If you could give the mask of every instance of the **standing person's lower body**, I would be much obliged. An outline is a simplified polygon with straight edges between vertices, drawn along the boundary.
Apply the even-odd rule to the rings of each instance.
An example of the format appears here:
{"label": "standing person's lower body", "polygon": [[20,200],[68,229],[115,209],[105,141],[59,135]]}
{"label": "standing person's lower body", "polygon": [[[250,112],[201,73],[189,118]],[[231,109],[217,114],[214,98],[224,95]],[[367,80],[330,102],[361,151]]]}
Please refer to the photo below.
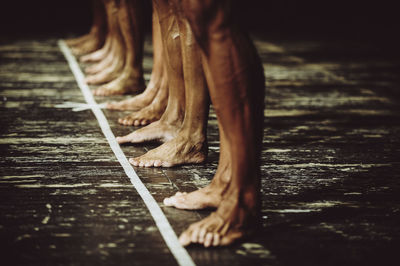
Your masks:
{"label": "standing person's lower body", "polygon": [[98,49],[103,45],[107,31],[107,19],[105,11],[105,7],[102,0],[92,0],[92,6],[93,18],[91,27],[90,32],[80,37],[66,40],[67,45],[71,47],[72,52],[77,56],[80,56],[85,54],[90,53]]}
{"label": "standing person's lower body", "polygon": [[168,205],[186,209],[196,209],[210,207],[218,208],[210,216],[197,223],[193,224],[180,235],[181,244],[199,243],[209,246],[227,245],[249,233],[259,225],[260,203],[260,156],[262,144],[264,100],[264,77],[262,65],[255,48],[249,38],[238,26],[233,20],[233,1],[223,0],[175,0],[181,7],[185,16],[190,24],[196,39],[201,48],[203,57],[203,64],[209,89],[211,100],[217,115],[220,134],[220,155],[219,164],[215,177],[209,186],[191,193],[178,193],[164,201]]}

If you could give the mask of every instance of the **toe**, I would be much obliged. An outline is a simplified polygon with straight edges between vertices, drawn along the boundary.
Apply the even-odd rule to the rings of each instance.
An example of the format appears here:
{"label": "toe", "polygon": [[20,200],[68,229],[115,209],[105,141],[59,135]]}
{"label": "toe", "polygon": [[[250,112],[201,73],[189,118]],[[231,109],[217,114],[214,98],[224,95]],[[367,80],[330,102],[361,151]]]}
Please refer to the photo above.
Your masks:
{"label": "toe", "polygon": [[155,160],[154,163],[154,167],[160,167],[162,165],[162,161],[160,160]]}
{"label": "toe", "polygon": [[192,231],[190,239],[192,243],[198,243],[199,241],[199,233],[200,229],[199,227],[195,227]]}
{"label": "toe", "polygon": [[179,238],[179,241],[182,246],[186,246],[190,244],[191,242],[190,233],[187,231],[186,231],[182,233]]}
{"label": "toe", "polygon": [[116,102],[107,102],[105,106],[106,109],[114,109],[116,104]]}
{"label": "toe", "polygon": [[212,245],[215,246],[219,246],[220,244],[220,235],[216,233],[215,233],[213,237],[213,240]]}
{"label": "toe", "polygon": [[152,160],[148,160],[150,161],[145,161],[144,164],[145,167],[150,167],[154,166],[154,161]]}
{"label": "toe", "polygon": [[135,159],[137,158],[130,158],[129,161],[132,165],[137,166],[139,165],[139,162]]}
{"label": "toe", "polygon": [[211,245],[213,241],[213,236],[214,234],[209,232],[209,233],[206,234],[204,241],[204,246],[207,247],[211,246]]}
{"label": "toe", "polygon": [[129,118],[126,118],[124,122],[124,125],[129,126],[131,126],[133,123],[133,119]]}
{"label": "toe", "polygon": [[238,239],[242,238],[243,237],[243,233],[241,232],[230,232],[230,233],[222,237],[220,237],[220,246],[224,246],[232,244],[232,243]]}
{"label": "toe", "polygon": [[173,206],[173,199],[172,198],[174,197],[167,198],[169,197],[165,198],[164,197],[163,204],[166,206]]}
{"label": "toe", "polygon": [[126,137],[116,137],[116,141],[120,144],[127,142]]}
{"label": "toe", "polygon": [[204,228],[200,230],[199,237],[199,243],[204,243],[206,234],[207,234],[207,232],[205,228]]}
{"label": "toe", "polygon": [[140,125],[140,121],[139,120],[135,120],[133,124],[135,126],[139,126]]}

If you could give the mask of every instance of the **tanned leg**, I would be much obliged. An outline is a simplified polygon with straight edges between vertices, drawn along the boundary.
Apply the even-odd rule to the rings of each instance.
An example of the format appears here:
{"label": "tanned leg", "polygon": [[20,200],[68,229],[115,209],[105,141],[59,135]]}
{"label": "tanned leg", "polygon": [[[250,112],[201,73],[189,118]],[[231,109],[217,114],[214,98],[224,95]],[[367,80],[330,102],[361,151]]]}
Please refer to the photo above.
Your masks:
{"label": "tanned leg", "polygon": [[115,12],[112,1],[108,0],[98,0],[102,2],[105,11],[104,11],[106,19],[107,25],[107,34],[105,37],[105,42],[103,46],[99,49],[90,53],[80,57],[80,62],[85,63],[91,63],[98,62],[102,60],[109,54],[115,33]]}
{"label": "tanned leg", "polygon": [[[119,48],[122,46],[118,44],[120,44],[122,39],[120,36],[119,28],[116,13],[117,15],[118,7],[116,4],[116,0],[102,0],[104,6],[107,19],[107,26],[108,30],[105,42],[102,48],[93,52],[83,56],[80,58],[80,62],[85,63],[98,63],[100,64],[95,64],[85,69],[85,72],[89,74],[94,74],[99,72],[110,65],[114,60],[113,56],[118,55],[118,50],[115,48]],[[124,53],[124,50],[120,50],[119,53]],[[90,70],[97,67],[96,71]]]}
{"label": "tanned leg", "polygon": [[164,205],[174,207],[180,209],[192,210],[196,210],[212,208],[217,208],[221,202],[223,194],[230,181],[231,175],[231,164],[229,157],[230,152],[226,137],[224,133],[220,127],[220,144],[219,163],[214,177],[209,185],[205,187],[189,193],[185,192],[178,192],[173,196],[164,199]]}
{"label": "tanned leg", "polygon": [[231,1],[226,0],[207,0],[203,1],[189,0],[182,0],[185,12],[203,52],[205,70],[209,87],[211,100],[217,115],[219,127],[224,133],[229,153],[224,156],[228,158],[220,158],[220,164],[226,160],[230,162],[228,166],[230,175],[228,184],[224,186],[221,200],[216,211],[201,221],[192,225],[182,233],[179,239],[182,245],[187,245],[191,243],[199,243],[207,247],[212,246],[227,245],[249,233],[258,225],[260,201],[259,193],[260,179],[260,152],[262,141],[263,109],[264,97],[264,80],[262,66],[255,49],[250,40],[233,21]]}
{"label": "tanned leg", "polygon": [[[150,105],[151,104],[161,88],[165,90],[166,94],[165,103],[160,116],[158,116],[156,120],[160,118],[165,109],[168,98],[168,86],[162,58],[163,57],[162,50],[163,50],[162,43],[160,28],[158,20],[158,17],[156,17],[156,12],[153,11],[153,24],[152,22],[153,30],[153,66],[151,75],[149,83],[146,88],[144,92],[138,95],[119,102],[111,102],[107,103],[106,108],[112,110],[127,110],[138,111]],[[162,81],[164,75],[166,80],[163,82]],[[161,86],[162,82],[166,86]]]}
{"label": "tanned leg", "polygon": [[136,166],[155,167],[163,166],[164,167],[170,167],[182,164],[195,163],[202,163],[206,158],[207,151],[206,138],[206,124],[208,113],[208,96],[205,78],[202,69],[201,54],[187,21],[183,16],[178,6],[174,6],[173,11],[178,22],[182,53],[183,70],[185,89],[185,114],[183,124],[176,137],[169,141],[139,157],[130,159],[131,163]]}
{"label": "tanned leg", "polygon": [[125,61],[125,48],[123,40],[118,21],[118,17],[117,15],[120,9],[117,4],[117,0],[106,0],[106,7],[107,15],[109,23],[109,37],[111,40],[110,44],[110,48],[108,52],[103,59],[104,60],[110,57],[112,57],[111,64],[101,71],[93,75],[87,76],[85,80],[87,84],[94,84],[94,85],[106,83],[111,81],[119,76],[121,72],[124,67]]}
{"label": "tanned leg", "polygon": [[144,126],[161,119],[166,109],[168,102],[169,96],[168,98],[169,93],[168,84],[168,77],[165,69],[161,80],[158,91],[157,91],[155,96],[151,103],[143,108],[124,117],[118,119],[118,123],[127,126]]}
{"label": "tanned leg", "polygon": [[147,141],[158,140],[164,142],[169,140],[175,137],[182,125],[184,116],[185,98],[180,40],[178,25],[176,19],[171,13],[168,3],[164,0],[154,0],[153,3],[159,19],[160,26],[163,43],[164,60],[166,67],[166,71],[168,79],[168,90],[169,88],[168,102],[165,111],[159,120],[126,136],[122,137],[117,137],[117,140],[120,144],[128,142],[135,143],[139,143]]}
{"label": "tanned leg", "polygon": [[119,9],[118,10],[118,19],[119,27],[121,31],[125,48],[125,65],[122,71],[118,77],[110,82],[94,90],[92,94],[101,96],[114,95],[118,95],[138,92],[142,91],[145,87],[142,64],[143,54],[144,35],[143,20],[143,0],[121,0]]}
{"label": "tanned leg", "polygon": [[[107,14],[107,19],[108,31],[106,36],[104,45],[99,49],[91,53],[81,56],[79,60],[80,60],[81,63],[94,63],[102,61],[109,53],[111,49],[111,45],[113,41],[112,35],[113,36],[112,30],[109,26],[111,22],[108,17],[108,15]],[[86,68],[84,72],[87,72]],[[101,69],[97,71],[98,73]],[[106,0],[102,1],[105,2],[105,1]]]}
{"label": "tanned leg", "polygon": [[89,33],[81,37],[72,39],[66,40],[67,45],[70,46],[73,53],[78,56],[92,52],[100,48],[103,44],[105,39],[107,27],[106,29],[106,17],[104,5],[102,0],[92,0],[93,19],[92,26]]}

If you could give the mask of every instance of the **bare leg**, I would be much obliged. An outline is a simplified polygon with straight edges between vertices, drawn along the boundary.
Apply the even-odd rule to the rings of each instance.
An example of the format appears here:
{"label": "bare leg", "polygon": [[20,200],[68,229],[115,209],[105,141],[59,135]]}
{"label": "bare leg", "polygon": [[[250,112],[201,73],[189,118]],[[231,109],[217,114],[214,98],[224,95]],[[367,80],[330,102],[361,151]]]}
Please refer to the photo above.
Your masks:
{"label": "bare leg", "polygon": [[118,22],[117,13],[119,9],[117,5],[116,0],[106,0],[106,8],[109,25],[109,33],[108,38],[110,39],[110,43],[108,52],[102,60],[107,60],[107,58],[111,58],[110,62],[111,64],[101,71],[93,75],[87,76],[85,80],[88,84],[101,84],[107,82],[109,82],[118,77],[124,66],[125,58],[124,53],[125,49],[119,26]]}
{"label": "bare leg", "polygon": [[[166,97],[164,106],[160,108],[162,113],[155,119],[157,120],[160,118],[165,109],[168,98],[168,87],[166,74],[164,70],[163,59],[162,60],[163,54],[162,52],[163,48],[159,23],[155,12],[153,12],[153,59],[153,67],[152,72],[149,83],[146,88],[144,92],[138,95],[119,102],[113,102],[107,103],[106,108],[113,110],[129,110],[138,111],[150,105],[158,94],[158,91],[161,89],[165,90],[164,94]],[[153,121],[144,116],[141,116],[141,118],[148,120],[151,122]],[[162,81],[164,76],[165,81]],[[133,121],[130,125],[134,124]]]}
{"label": "bare leg", "polygon": [[216,211],[200,222],[193,224],[181,234],[180,239],[181,244],[200,243],[207,247],[212,246],[227,245],[242,237],[258,224],[259,215],[260,151],[262,136],[264,92],[264,80],[262,67],[254,47],[248,37],[232,22],[231,1],[215,0],[196,1],[192,0],[182,0],[183,6],[197,40],[202,48],[204,59],[204,64],[212,102],[218,118],[219,127],[224,133],[229,151],[228,159],[220,158],[220,164],[227,159],[230,163],[228,167],[230,175],[228,185],[224,188],[221,200]]}
{"label": "bare leg", "polygon": [[189,193],[183,192],[178,192],[173,196],[164,199],[164,204],[167,206],[171,206],[180,209],[195,210],[211,208],[217,208],[221,202],[223,194],[229,183],[231,176],[231,163],[229,160],[229,156],[230,152],[224,132],[220,128],[220,147],[219,162],[217,170],[215,175],[213,179],[209,185],[205,187],[195,191]]}
{"label": "bare leg", "polygon": [[174,14],[178,22],[180,35],[182,54],[184,82],[185,84],[185,114],[183,124],[176,137],[169,141],[139,157],[130,159],[131,163],[136,166],[155,167],[163,166],[164,167],[171,167],[177,165],[191,163],[202,163],[206,158],[207,153],[206,136],[206,122],[208,114],[208,97],[206,83],[202,69],[201,55],[193,36],[189,24],[176,5],[173,9]]}
{"label": "bare leg", "polygon": [[118,123],[128,126],[144,126],[149,124],[160,119],[164,113],[168,103],[168,92],[169,94],[168,85],[168,77],[164,73],[158,89],[154,98],[150,104],[143,108],[138,111],[134,112],[123,118],[118,119]]}
{"label": "bare leg", "polygon": [[159,120],[124,137],[117,137],[117,141],[120,143],[124,143],[129,142],[136,143],[153,140],[167,141],[176,136],[182,125],[184,114],[185,97],[183,77],[179,31],[176,19],[170,13],[168,4],[163,0],[154,0],[153,3],[159,20],[163,43],[164,56],[168,81],[169,94],[168,103],[164,113]]}
{"label": "bare leg", "polygon": [[132,93],[142,91],[145,87],[142,65],[144,37],[143,22],[143,14],[142,0],[121,0],[120,4],[121,6],[118,10],[118,22],[122,35],[126,50],[125,60],[125,64],[120,75],[117,78],[93,91],[94,95],[101,95],[101,96]]}
{"label": "bare leg", "polygon": [[[104,6],[107,19],[107,26],[108,30],[105,42],[102,48],[93,52],[88,54],[81,57],[80,60],[83,63],[89,63],[100,62],[106,59],[106,57],[112,53],[115,49],[121,47],[122,39],[119,29],[118,23],[116,15],[118,10],[118,7],[115,0],[102,0]],[[104,67],[110,64],[101,66],[103,67],[100,70],[104,69]],[[124,53],[124,50],[121,50],[120,53]],[[100,72],[98,71],[92,73],[95,73]],[[90,74],[93,71],[89,71]],[[97,65],[93,65],[93,67]]]}
{"label": "bare leg", "polygon": [[104,45],[99,49],[88,54],[82,56],[79,60],[83,63],[93,63],[98,62],[104,59],[107,55],[111,49],[111,44],[113,40],[111,30],[109,26],[110,25],[110,21],[111,20],[107,19],[108,23],[108,32],[106,36]]}
{"label": "bare leg", "polygon": [[89,33],[81,37],[72,39],[66,40],[67,45],[71,47],[74,54],[79,56],[80,55],[89,53],[98,49],[103,45],[105,39],[106,31],[106,16],[103,2],[100,0],[92,0],[93,20],[92,26]]}
{"label": "bare leg", "polygon": [[96,54],[99,56],[97,61],[91,60],[93,61],[87,61],[83,60],[86,56],[90,56],[93,54],[91,54],[83,56],[80,61],[83,63],[92,63],[94,64],[87,66],[84,70],[87,75],[93,75],[99,73],[105,69],[111,66],[115,61],[115,57],[117,57],[118,58],[122,56],[118,54],[118,50],[116,48],[120,47],[119,46],[114,44],[115,41],[114,38],[108,38],[104,47],[97,51],[93,53],[94,54],[98,53]]}

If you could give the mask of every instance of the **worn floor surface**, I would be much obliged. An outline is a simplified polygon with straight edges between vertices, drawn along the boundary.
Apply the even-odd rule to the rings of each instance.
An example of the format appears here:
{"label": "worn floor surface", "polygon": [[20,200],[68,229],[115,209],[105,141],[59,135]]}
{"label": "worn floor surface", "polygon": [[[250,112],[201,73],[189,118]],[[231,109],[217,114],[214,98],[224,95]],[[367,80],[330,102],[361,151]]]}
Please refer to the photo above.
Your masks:
{"label": "worn floor surface", "polygon": [[[264,64],[267,84],[264,137],[262,159],[263,228],[256,236],[230,247],[204,250],[201,246],[190,246],[188,250],[196,265],[397,265],[400,242],[400,75],[400,64],[398,58],[385,49],[359,42],[295,41],[267,41],[257,38],[256,43]],[[76,111],[58,106],[67,102],[84,103],[83,97],[55,39],[1,41],[0,50],[0,154],[0,265],[176,265],[176,261],[165,244],[147,209],[119,165],[90,110]],[[218,144],[215,115],[211,114],[209,125],[209,159],[205,165],[191,165],[169,169],[137,169],[137,173],[159,203],[177,234],[191,223],[207,215],[209,211],[193,212],[165,208],[162,204],[162,198],[178,191],[190,191],[209,183],[217,166]],[[122,113],[104,111],[116,136],[131,132],[135,128],[119,126],[115,121]],[[156,145],[122,146],[128,157],[142,154]],[[151,69],[151,48],[148,44],[144,63],[148,79]],[[103,102],[107,99],[98,97],[97,102]]]}

